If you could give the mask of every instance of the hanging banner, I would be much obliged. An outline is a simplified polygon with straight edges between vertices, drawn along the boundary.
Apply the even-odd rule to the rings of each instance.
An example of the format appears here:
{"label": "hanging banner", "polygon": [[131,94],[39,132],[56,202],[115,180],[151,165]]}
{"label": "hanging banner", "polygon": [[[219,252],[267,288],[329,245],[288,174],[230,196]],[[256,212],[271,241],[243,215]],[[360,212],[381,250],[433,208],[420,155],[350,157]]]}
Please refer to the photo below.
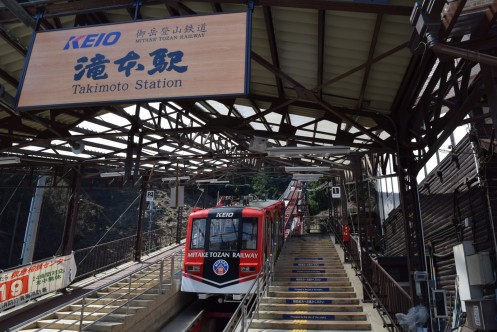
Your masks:
{"label": "hanging banner", "polygon": [[248,91],[249,59],[249,14],[244,12],[179,17],[157,20],[151,20],[51,31],[40,31],[35,35],[18,93],[17,109],[32,109],[76,105],[148,101],[194,97],[246,95]]}
{"label": "hanging banner", "polygon": [[0,272],[0,312],[25,303],[40,296],[65,288],[74,280],[77,269],[74,256],[72,253],[71,255],[55,257],[51,259],[42,261]]}

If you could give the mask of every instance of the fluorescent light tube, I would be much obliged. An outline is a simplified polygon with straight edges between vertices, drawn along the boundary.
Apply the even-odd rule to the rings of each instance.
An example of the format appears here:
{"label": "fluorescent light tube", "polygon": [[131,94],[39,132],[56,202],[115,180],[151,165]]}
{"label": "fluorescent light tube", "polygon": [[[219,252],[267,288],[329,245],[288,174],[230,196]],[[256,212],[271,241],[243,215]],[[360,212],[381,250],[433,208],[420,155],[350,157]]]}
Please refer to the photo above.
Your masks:
{"label": "fluorescent light tube", "polygon": [[190,178],[190,176],[181,176],[179,177],[168,177],[162,178],[162,181],[172,181],[181,180],[179,181],[184,180],[189,180]]}
{"label": "fluorescent light tube", "polygon": [[304,146],[302,147],[271,147],[267,149],[268,156],[278,157],[291,156],[314,155],[327,155],[331,154],[336,155],[350,154],[350,147],[342,146]]}
{"label": "fluorescent light tube", "polygon": [[100,173],[100,177],[106,178],[107,177],[117,177],[124,176],[124,172],[108,172],[104,173]]}
{"label": "fluorescent light tube", "polygon": [[289,167],[285,167],[285,172],[289,173],[298,172],[325,172],[330,171],[330,167],[324,166],[317,166],[301,167],[297,166],[293,167],[291,166]]}
{"label": "fluorescent light tube", "polygon": [[305,181],[316,181],[323,177],[323,174],[294,174],[293,177],[294,180]]}
{"label": "fluorescent light tube", "polygon": [[0,165],[15,164],[21,163],[20,162],[20,158],[18,157],[0,157]]}

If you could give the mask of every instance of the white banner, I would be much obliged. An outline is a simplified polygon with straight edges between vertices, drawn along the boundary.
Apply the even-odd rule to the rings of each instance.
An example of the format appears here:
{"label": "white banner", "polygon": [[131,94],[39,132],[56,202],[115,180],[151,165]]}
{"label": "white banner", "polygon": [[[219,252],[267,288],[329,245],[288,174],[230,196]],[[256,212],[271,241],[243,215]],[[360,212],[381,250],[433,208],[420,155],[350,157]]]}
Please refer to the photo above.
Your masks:
{"label": "white banner", "polygon": [[8,270],[0,272],[0,312],[22,304],[40,296],[65,288],[74,280],[76,273],[76,262],[73,254],[70,255],[57,257]]}

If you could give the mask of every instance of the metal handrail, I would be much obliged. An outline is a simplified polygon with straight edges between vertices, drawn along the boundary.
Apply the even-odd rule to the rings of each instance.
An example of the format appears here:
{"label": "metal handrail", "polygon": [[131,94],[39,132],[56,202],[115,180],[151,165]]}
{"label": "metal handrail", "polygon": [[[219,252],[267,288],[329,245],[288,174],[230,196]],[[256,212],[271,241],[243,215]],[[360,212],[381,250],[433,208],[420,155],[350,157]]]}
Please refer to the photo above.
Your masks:
{"label": "metal handrail", "polygon": [[[68,326],[76,326],[79,322],[79,331],[87,330],[87,327],[99,322],[116,311],[126,306],[129,308],[129,304],[136,299],[157,286],[158,286],[158,294],[162,293],[162,286],[164,282],[164,262],[169,259],[171,285],[174,285],[174,275],[181,267],[181,263],[183,255],[183,250],[178,250],[165,257],[150,263],[145,266],[118,279],[101,286],[89,293],[76,298],[71,304],[82,301],[79,319]],[[140,284],[132,289],[128,286],[128,293],[113,299],[108,303],[86,315],[84,309],[88,307],[96,302],[126,287],[120,287],[119,289],[109,293],[102,297],[98,297],[90,302],[85,301],[90,297],[102,291],[102,290],[117,284],[122,281],[128,279],[130,285],[133,277],[137,277],[135,281],[142,281]],[[83,326],[84,318],[111,306],[119,300],[123,300],[124,298],[125,302],[86,326]],[[149,276],[159,269],[158,283],[152,283],[152,287],[148,287],[143,291],[132,297],[130,296],[131,292],[137,289],[141,286],[149,283],[155,279],[143,281],[144,278]],[[9,329],[8,331],[15,331],[45,317],[48,313],[44,313]],[[75,313],[77,311],[73,311],[42,327],[38,329],[40,330],[47,328]],[[50,311],[55,312],[68,307],[66,303]],[[158,267],[142,275],[137,276],[153,266]],[[174,246],[170,249],[173,250],[183,247],[182,243]],[[179,256],[180,259],[174,259],[175,256]],[[175,270],[175,265],[178,268]]]}
{"label": "metal handrail", "polygon": [[241,326],[241,332],[247,331],[252,321],[254,316],[258,311],[261,296],[265,295],[269,286],[269,282],[273,272],[271,268],[272,266],[272,258],[266,260],[261,271],[257,274],[256,279],[249,290],[241,300],[240,304],[232,315],[232,317],[222,332],[238,331],[237,327]]}
{"label": "metal handrail", "polygon": [[[78,273],[75,280],[77,281],[117,266],[124,263],[134,261],[134,249],[136,241],[136,235],[132,235],[121,239],[111,241],[94,246],[76,250],[74,252],[76,263],[78,267]],[[170,229],[164,227],[149,231],[144,232],[142,247],[142,254],[148,254],[155,250],[174,244],[176,238],[167,233]]]}
{"label": "metal handrail", "polygon": [[[247,331],[255,315],[259,313],[259,306],[261,299],[261,297],[266,295],[269,288],[274,279],[275,264],[278,257],[271,254],[269,258],[265,261],[261,271],[257,274],[255,282],[241,300],[240,304],[235,311],[223,331],[223,332],[240,331],[236,328],[241,324],[241,331],[243,332]],[[294,235],[295,231],[293,229],[288,235],[288,237],[285,242],[286,245],[289,239]],[[247,316],[250,315],[250,318],[247,325]]]}
{"label": "metal handrail", "polygon": [[[372,280],[368,280],[367,276],[360,272],[359,279],[364,287],[364,291],[368,293],[369,297],[376,300],[374,304],[376,308],[380,313],[380,318],[382,319],[384,326],[392,329],[392,331],[400,331],[397,321],[391,313],[406,312],[409,308],[409,303],[411,303],[411,298],[397,282],[369,255],[365,255],[367,261],[362,264],[370,267],[373,271],[372,276]],[[344,251],[345,255],[351,258],[352,262],[352,267],[357,270],[361,270],[361,259],[360,253],[358,249],[357,244],[353,237],[350,237],[350,244],[346,245],[341,238],[335,235],[335,239],[339,242]],[[387,303],[383,302],[382,297],[387,294]],[[385,316],[388,318],[389,322],[386,320]],[[377,285],[380,287],[375,287]]]}
{"label": "metal handrail", "polygon": [[[162,292],[164,265],[166,259],[170,259],[171,280],[170,278],[171,286],[175,283],[173,278],[175,261],[174,257],[179,254],[176,251],[176,253],[162,259],[154,264],[154,266],[160,265],[159,266],[151,270],[132,282],[135,283],[151,275],[155,272],[159,272],[159,279],[146,280],[133,288],[131,286],[133,276],[129,277],[128,287],[123,286],[112,292],[105,294],[108,296],[114,293],[121,294],[117,292],[124,289],[127,292],[115,299],[123,299],[127,296],[127,301],[104,315],[102,317],[83,327],[80,322],[80,332],[86,330],[93,325],[122,308],[126,306],[126,313],[129,312],[130,303],[151,290],[157,287],[157,293],[161,294]],[[150,283],[152,286],[138,293],[133,292]],[[107,307],[107,304],[85,316],[86,317]],[[88,297],[98,292],[94,291],[87,296]],[[98,298],[93,301],[93,303],[102,299],[103,298]],[[184,254],[180,251],[180,258]],[[131,298],[131,294],[137,294]],[[82,317],[81,322],[84,321],[84,317]]]}

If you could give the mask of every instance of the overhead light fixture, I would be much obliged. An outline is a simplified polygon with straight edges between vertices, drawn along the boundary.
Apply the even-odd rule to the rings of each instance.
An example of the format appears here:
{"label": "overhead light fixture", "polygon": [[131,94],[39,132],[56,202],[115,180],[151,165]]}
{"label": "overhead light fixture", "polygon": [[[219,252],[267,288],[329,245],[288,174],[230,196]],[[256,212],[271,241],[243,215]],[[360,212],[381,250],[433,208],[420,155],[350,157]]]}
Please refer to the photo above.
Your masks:
{"label": "overhead light fixture", "polygon": [[212,179],[203,179],[195,180],[195,182],[200,184],[203,183],[208,183],[213,182],[218,180],[214,178],[210,178]]}
{"label": "overhead light fixture", "polygon": [[194,181],[198,184],[226,184],[230,182],[226,180],[210,179],[202,179],[200,180],[199,180]]}
{"label": "overhead light fixture", "polygon": [[303,166],[302,167],[298,166],[292,167],[294,166],[289,166],[285,167],[285,172],[289,173],[300,172],[325,172],[330,171],[331,168],[327,166],[311,166],[307,167]]}
{"label": "overhead light fixture", "polygon": [[111,177],[120,177],[125,175],[125,173],[123,172],[106,172],[104,173],[100,173],[100,177],[104,178]]}
{"label": "overhead light fixture", "polygon": [[303,181],[316,181],[323,177],[323,174],[293,174],[293,178],[294,180]]}
{"label": "overhead light fixture", "polygon": [[178,181],[185,180],[189,180],[190,178],[190,176],[181,176],[179,177],[168,177],[162,178],[162,180],[163,182],[168,181],[173,181],[180,180]]}
{"label": "overhead light fixture", "polygon": [[20,162],[20,158],[18,157],[0,157],[0,165],[15,164],[19,164]]}
{"label": "overhead light fixture", "polygon": [[336,155],[350,154],[350,147],[344,146],[302,146],[300,147],[271,147],[267,148],[268,156],[279,157],[285,157],[309,155],[327,155],[331,154]]}

